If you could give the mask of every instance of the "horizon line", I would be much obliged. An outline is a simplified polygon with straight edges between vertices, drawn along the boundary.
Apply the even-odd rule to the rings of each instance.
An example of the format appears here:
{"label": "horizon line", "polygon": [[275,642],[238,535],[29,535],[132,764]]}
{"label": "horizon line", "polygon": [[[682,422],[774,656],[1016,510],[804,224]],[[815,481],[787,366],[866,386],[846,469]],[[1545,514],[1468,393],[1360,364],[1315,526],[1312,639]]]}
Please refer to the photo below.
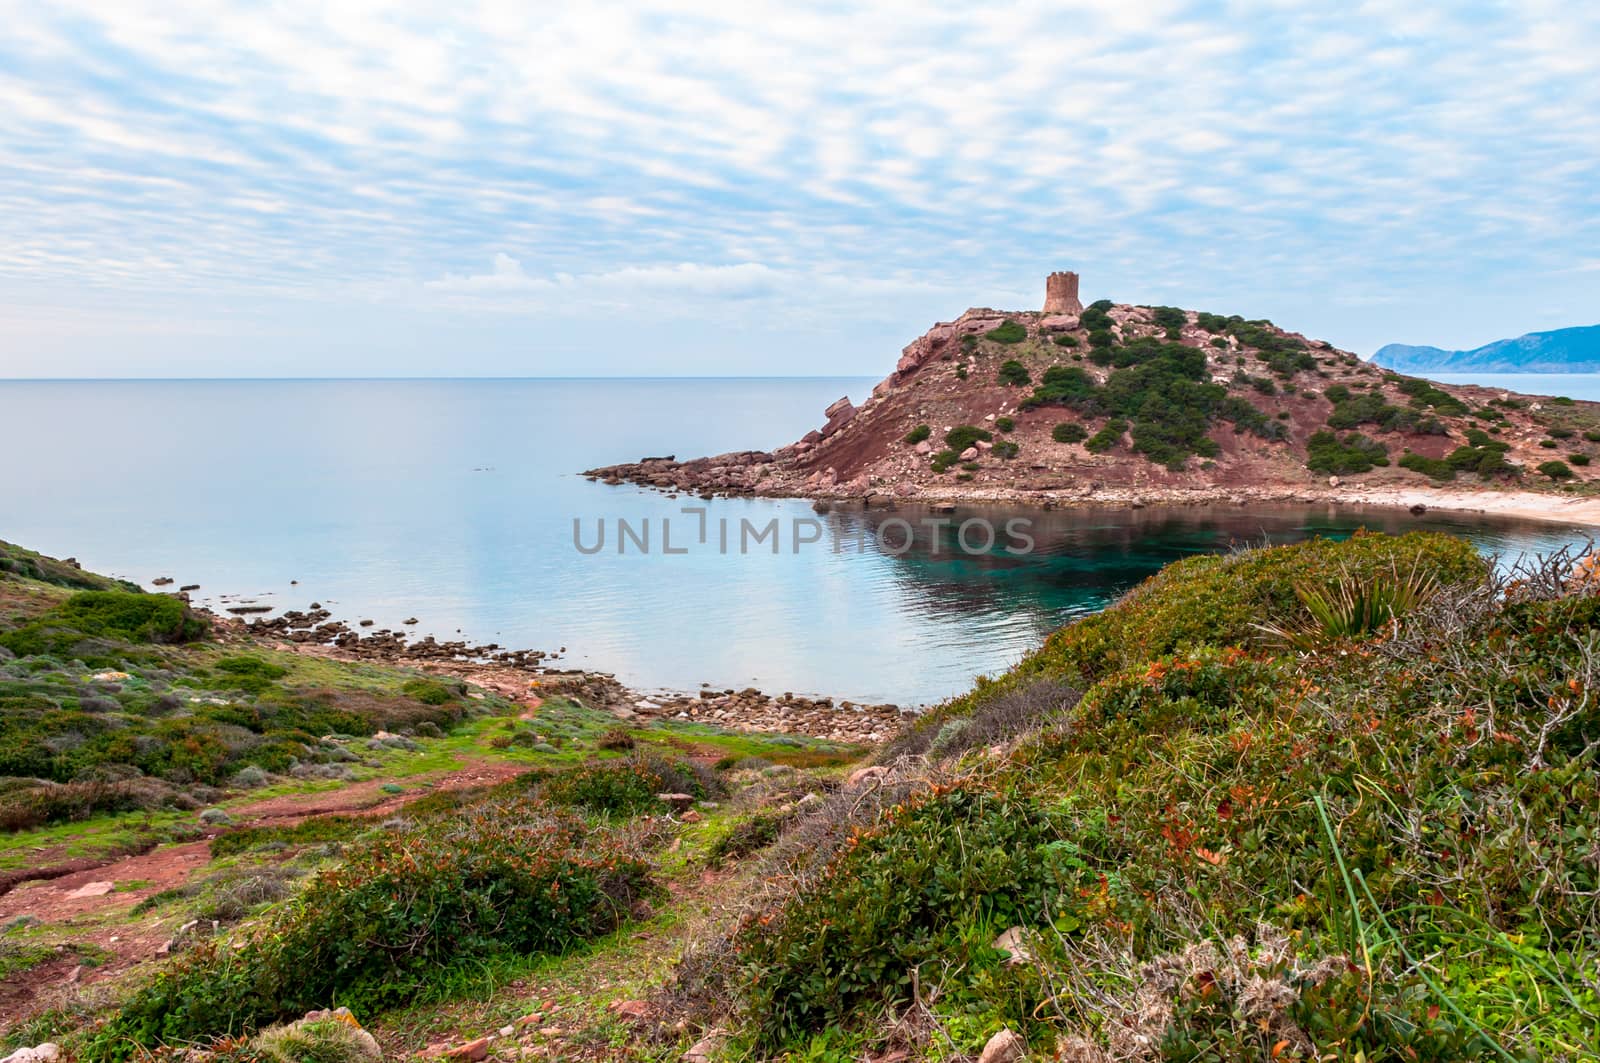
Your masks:
{"label": "horizon line", "polygon": [[390,382],[413,381],[600,381],[634,380],[639,381],[772,380],[865,380],[882,379],[874,375],[858,374],[784,375],[753,375],[574,375],[520,376],[516,375],[450,376],[415,375],[407,376],[245,376],[201,377],[0,377],[0,383],[81,383],[236,382]]}

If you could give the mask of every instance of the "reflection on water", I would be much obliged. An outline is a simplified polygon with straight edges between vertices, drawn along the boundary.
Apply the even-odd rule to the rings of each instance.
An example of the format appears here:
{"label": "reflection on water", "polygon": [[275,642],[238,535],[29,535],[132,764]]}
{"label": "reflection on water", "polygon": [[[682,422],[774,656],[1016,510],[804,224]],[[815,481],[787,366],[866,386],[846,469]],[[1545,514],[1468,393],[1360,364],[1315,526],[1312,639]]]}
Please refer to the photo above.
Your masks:
{"label": "reflection on water", "polygon": [[[612,670],[634,685],[693,689],[703,682],[915,704],[941,699],[1014,662],[1057,625],[1109,601],[1171,559],[1241,544],[1347,534],[1361,525],[1393,531],[1422,527],[1465,533],[1486,550],[1542,550],[1581,537],[1574,529],[1509,521],[1315,507],[1031,510],[836,507],[819,516],[805,500],[696,500],[586,482],[576,471],[647,454],[707,454],[797,439],[841,393],[862,397],[871,380],[805,380],[0,382],[0,425],[31,444],[7,469],[0,501],[0,536],[145,583],[162,574],[202,585],[201,602],[240,593],[281,609],[321,601],[341,616],[393,627],[416,615],[416,632],[545,649],[569,646],[568,664]],[[705,504],[709,521],[781,522],[783,550],[675,555],[577,551],[571,522],[673,520],[675,537],[689,504]],[[957,551],[957,527],[970,517],[1030,519],[1035,551],[1021,558],[1004,553],[1004,540],[979,557]],[[901,520],[916,536],[899,554],[873,542],[889,520]],[[801,520],[823,523],[822,541],[793,553],[787,531]]]}

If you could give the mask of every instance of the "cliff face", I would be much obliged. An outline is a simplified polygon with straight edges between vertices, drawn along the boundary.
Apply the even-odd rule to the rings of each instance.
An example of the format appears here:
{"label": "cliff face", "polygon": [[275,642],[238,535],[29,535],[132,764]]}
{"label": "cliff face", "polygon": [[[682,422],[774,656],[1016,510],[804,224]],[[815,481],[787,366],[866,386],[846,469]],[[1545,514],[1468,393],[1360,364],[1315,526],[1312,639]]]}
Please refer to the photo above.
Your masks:
{"label": "cliff face", "polygon": [[1163,307],[1097,303],[1078,315],[971,309],[952,322],[941,322],[904,348],[894,370],[859,408],[844,398],[827,408],[822,426],[772,453],[747,451],[684,462],[657,459],[589,471],[593,478],[695,492],[817,497],[892,496],[947,500],[1119,501],[1321,497],[1350,486],[1556,487],[1557,481],[1535,470],[1553,458],[1566,461],[1566,485],[1587,478],[1586,453],[1600,437],[1600,404],[1543,401],[1483,388],[1435,385],[1382,370],[1353,354],[1269,324]]}

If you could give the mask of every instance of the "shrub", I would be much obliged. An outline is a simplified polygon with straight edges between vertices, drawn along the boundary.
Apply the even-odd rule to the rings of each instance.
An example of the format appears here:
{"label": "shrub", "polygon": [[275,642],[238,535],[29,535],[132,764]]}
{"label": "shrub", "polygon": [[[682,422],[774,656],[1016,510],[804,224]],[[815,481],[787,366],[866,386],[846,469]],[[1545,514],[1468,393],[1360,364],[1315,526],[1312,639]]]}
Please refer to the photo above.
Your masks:
{"label": "shrub", "polygon": [[906,1002],[911,988],[909,972],[924,963],[997,969],[1001,966],[985,935],[961,934],[960,926],[1036,925],[1049,920],[1061,828],[1043,806],[973,783],[960,783],[911,797],[864,832],[821,875],[779,910],[768,912],[736,939],[750,981],[749,996],[760,1042],[773,1049],[796,1035],[843,1022],[862,1004]]}
{"label": "shrub", "polygon": [[985,338],[998,343],[1009,345],[1019,343],[1026,339],[1027,334],[1025,326],[1011,319],[1007,319],[1000,325],[984,334]]}
{"label": "shrub", "polygon": [[406,681],[402,686],[402,693],[426,705],[435,706],[445,705],[455,699],[461,691],[459,682],[452,686],[434,679],[417,678]]}
{"label": "shrub", "polygon": [[1187,322],[1187,313],[1178,307],[1164,306],[1153,307],[1153,317],[1155,324],[1165,329],[1181,329]]}
{"label": "shrub", "polygon": [[931,429],[929,425],[925,424],[918,424],[907,433],[903,438],[903,442],[914,445],[929,438],[931,434]]}
{"label": "shrub", "polygon": [[171,963],[127,1000],[117,1015],[93,1034],[85,1054],[89,1059],[122,1059],[154,1044],[237,1034],[338,1000],[361,1012],[407,1002],[446,974],[497,956],[559,952],[619,925],[633,899],[650,888],[646,865],[626,853],[620,837],[524,799],[485,801],[404,833],[382,835],[347,850],[343,865],[317,875],[296,900],[240,945],[204,941]]}
{"label": "shrub", "polygon": [[995,424],[997,430],[1003,433],[1009,434],[1015,430],[1016,425],[1014,419],[1008,416],[1001,416],[996,419]]}
{"label": "shrub", "polygon": [[957,365],[955,374],[958,379],[962,380],[966,380],[969,374],[967,366],[965,364]]}
{"label": "shrub", "polygon": [[1589,454],[1581,452],[1576,452],[1568,455],[1567,459],[1570,464],[1581,467],[1589,466],[1591,459]]}
{"label": "shrub", "polygon": [[1452,480],[1456,474],[1456,470],[1446,459],[1434,459],[1412,452],[1407,452],[1398,461],[1400,467],[1421,473],[1441,482]]}
{"label": "shrub", "polygon": [[721,867],[728,859],[741,859],[774,844],[785,825],[793,816],[774,812],[760,811],[734,824],[715,839],[707,849],[706,858],[708,864],[713,867]]}
{"label": "shrub", "polygon": [[989,431],[972,425],[959,425],[946,434],[944,441],[947,447],[958,454],[962,451],[973,446],[978,440],[989,441],[994,437]]}
{"label": "shrub", "polygon": [[1346,474],[1364,472],[1376,466],[1389,464],[1386,446],[1359,433],[1351,433],[1341,438],[1331,431],[1324,430],[1313,434],[1307,442],[1307,468],[1313,471],[1334,474]]}
{"label": "shrub", "polygon": [[1063,422],[1055,425],[1052,430],[1052,439],[1057,442],[1068,444],[1079,443],[1086,439],[1088,434],[1085,428],[1077,422]]}
{"label": "shrub", "polygon": [[624,761],[575,768],[557,775],[544,784],[541,796],[553,805],[575,807],[595,814],[629,816],[662,808],[658,794],[665,792],[666,779],[648,762],[637,757]]}
{"label": "shrub", "polygon": [[1553,481],[1571,479],[1575,475],[1565,462],[1558,460],[1553,460],[1540,463],[1537,467],[1537,471]]}
{"label": "shrub", "polygon": [[1083,369],[1075,366],[1052,366],[1046,370],[1031,396],[1023,401],[1022,405],[1027,408],[1045,405],[1064,405],[1077,407],[1089,404],[1097,393],[1098,389],[1092,377]]}
{"label": "shrub", "polygon": [[1056,345],[1067,348],[1077,348],[1080,344],[1076,336],[1066,333],[1055,336],[1053,341]]}
{"label": "shrub", "polygon": [[81,591],[22,627],[0,635],[0,644],[20,656],[43,655],[71,658],[78,644],[87,639],[115,640],[133,644],[173,644],[193,641],[204,637],[208,629],[203,619],[178,598],[165,595],[111,591]]}
{"label": "shrub", "polygon": [[1010,440],[1004,440],[994,443],[992,453],[997,457],[1008,460],[1015,458],[1020,452],[1019,444]]}
{"label": "shrub", "polygon": [[224,657],[216,662],[215,667],[224,677],[222,684],[225,688],[239,690],[259,695],[269,689],[274,681],[288,675],[287,669],[253,656]]}
{"label": "shrub", "polygon": [[1395,564],[1358,573],[1344,572],[1327,582],[1308,580],[1294,583],[1295,594],[1304,608],[1304,614],[1286,623],[1258,623],[1257,628],[1285,645],[1303,652],[1321,648],[1341,640],[1364,638],[1387,629],[1438,593],[1440,587],[1437,574],[1422,568],[1414,560],[1412,568],[1403,574]]}
{"label": "shrub", "polygon": [[1548,449],[1556,449],[1559,443],[1553,439],[1541,439],[1538,444],[1541,448]]}
{"label": "shrub", "polygon": [[1087,439],[1084,444],[1086,450],[1092,453],[1102,453],[1108,451],[1120,442],[1128,427],[1127,422],[1117,419],[1112,419],[1098,431]]}
{"label": "shrub", "polygon": [[1561,427],[1552,427],[1547,430],[1547,435],[1552,438],[1558,440],[1565,440],[1573,438],[1575,434],[1573,430]]}
{"label": "shrub", "polygon": [[1027,369],[1021,362],[1014,359],[1007,359],[999,368],[997,375],[998,383],[1008,386],[1022,386],[1031,383],[1031,377]]}
{"label": "shrub", "polygon": [[1438,534],[1412,533],[1397,537],[1360,532],[1345,542],[1323,539],[1226,555],[1195,557],[1173,563],[1135,588],[1110,608],[1055,632],[1035,656],[1018,667],[1019,676],[1054,675],[1076,683],[1089,683],[1116,669],[1206,644],[1223,647],[1245,645],[1256,637],[1258,622],[1278,622],[1296,616],[1302,608],[1294,587],[1310,574],[1336,569],[1358,579],[1380,570],[1418,571],[1432,574],[1444,586],[1482,579],[1487,566],[1468,542]]}
{"label": "shrub", "polygon": [[1582,436],[1586,441],[1593,442],[1600,442],[1600,429],[1588,429],[1583,432]]}
{"label": "shrub", "polygon": [[604,732],[596,741],[596,746],[601,749],[616,751],[625,751],[634,749],[637,742],[630,731],[621,727],[613,727]]}

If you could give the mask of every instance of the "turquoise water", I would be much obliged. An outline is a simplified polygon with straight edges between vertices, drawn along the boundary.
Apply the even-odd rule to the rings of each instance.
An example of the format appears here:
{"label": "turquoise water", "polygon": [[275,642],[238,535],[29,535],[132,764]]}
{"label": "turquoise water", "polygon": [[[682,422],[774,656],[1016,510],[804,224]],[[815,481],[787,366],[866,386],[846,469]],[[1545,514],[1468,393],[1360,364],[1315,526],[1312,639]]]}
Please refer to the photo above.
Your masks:
{"label": "turquoise water", "polygon": [[[1238,544],[1344,534],[1363,524],[1391,531],[1424,526],[1463,532],[1487,550],[1545,550],[1579,537],[1561,526],[1332,508],[962,511],[953,519],[1032,517],[1033,553],[963,555],[949,526],[936,535],[919,522],[941,516],[916,507],[814,513],[808,501],[697,500],[587,482],[580,470],[650,454],[694,455],[783,444],[820,423],[822,408],[842,394],[864,398],[871,380],[677,380],[0,382],[0,428],[9,454],[0,501],[0,536],[144,583],[163,575],[203,586],[196,599],[214,605],[226,593],[289,609],[320,601],[345,619],[371,618],[386,627],[416,615],[420,632],[540,649],[568,648],[567,663],[610,670],[640,687],[746,686],[913,704],[936,701],[1013,662],[1065,619],[1095,609],[1169,560]],[[736,551],[740,519],[759,529],[778,518],[781,550]],[[652,521],[652,551],[616,553],[616,521],[638,531]],[[588,545],[601,521],[612,534],[604,551],[588,556],[574,546],[575,518]],[[918,532],[907,550],[902,529],[890,528],[880,544],[864,533],[898,519]],[[688,504],[707,506],[708,542],[701,546]],[[735,529],[731,553],[716,548],[722,520]],[[661,521],[671,523],[674,554],[661,552]],[[820,540],[793,550],[796,521],[806,537]]]}

